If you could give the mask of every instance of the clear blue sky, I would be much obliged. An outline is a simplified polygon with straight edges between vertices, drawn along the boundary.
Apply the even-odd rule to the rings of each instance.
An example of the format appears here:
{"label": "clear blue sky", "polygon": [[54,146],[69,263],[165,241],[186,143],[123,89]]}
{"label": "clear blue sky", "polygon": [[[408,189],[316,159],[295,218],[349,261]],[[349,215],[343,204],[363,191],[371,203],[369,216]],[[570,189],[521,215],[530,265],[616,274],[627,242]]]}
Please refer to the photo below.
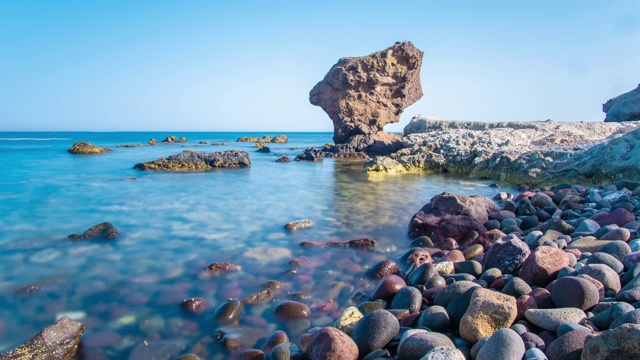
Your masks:
{"label": "clear blue sky", "polygon": [[602,121],[601,104],[612,97],[634,89],[640,82],[640,0],[432,1],[130,1],[0,0],[0,130],[71,130],[318,131],[332,131],[332,123],[321,109],[308,104],[308,92],[340,57],[365,55],[389,47],[396,41],[410,40],[425,53],[422,71],[423,98],[404,112],[400,123],[386,128],[398,132],[418,113],[441,118],[489,121],[514,121],[554,119],[558,121]]}

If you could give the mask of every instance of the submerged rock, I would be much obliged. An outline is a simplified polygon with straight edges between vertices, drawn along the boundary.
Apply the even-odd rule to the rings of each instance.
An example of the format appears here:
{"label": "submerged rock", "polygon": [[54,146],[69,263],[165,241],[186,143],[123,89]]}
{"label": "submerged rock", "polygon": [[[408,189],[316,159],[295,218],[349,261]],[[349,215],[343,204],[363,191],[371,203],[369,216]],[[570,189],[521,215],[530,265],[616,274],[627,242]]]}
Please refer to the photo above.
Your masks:
{"label": "submerged rock", "polygon": [[195,171],[210,170],[216,168],[243,167],[251,165],[248,152],[233,150],[228,151],[207,153],[191,151],[186,151],[182,153],[170,156],[167,158],[161,158],[157,160],[139,163],[134,166],[134,169],[141,170],[162,171],[160,170],[185,172],[188,171]]}
{"label": "submerged rock", "polygon": [[319,242],[315,242],[305,241],[300,244],[303,247],[316,247],[327,248],[325,247],[337,248],[341,247],[348,248],[372,248],[376,246],[376,240],[369,238],[362,238],[346,241],[337,241]]}
{"label": "submerged rock", "polygon": [[311,104],[322,107],[334,123],[334,141],[338,147],[346,148],[355,153],[373,151],[383,153],[388,153],[399,144],[399,139],[391,133],[384,133],[383,128],[386,124],[398,122],[403,110],[423,96],[420,80],[420,68],[422,63],[423,53],[410,42],[397,42],[389,48],[366,56],[342,58],[331,68],[322,81],[316,84],[310,92],[309,99]]}
{"label": "submerged rock", "polygon": [[640,120],[640,84],[639,86],[633,90],[608,100],[602,107],[603,110],[606,114],[605,122],[613,122],[636,121]]}
{"label": "submerged rock", "polygon": [[112,150],[108,148],[104,148],[94,145],[89,142],[76,142],[67,151],[72,154],[86,155],[89,154],[97,154],[106,153]]}
{"label": "submerged rock", "polygon": [[291,231],[299,230],[313,227],[314,225],[313,221],[306,219],[302,219],[304,220],[298,220],[290,222],[285,225],[285,229]]}
{"label": "submerged rock", "polygon": [[54,324],[45,328],[24,344],[14,349],[7,353],[0,354],[0,359],[5,360],[46,359],[52,359],[69,360],[78,358],[78,347],[85,328],[84,324],[72,320],[64,316]]}
{"label": "submerged rock", "polygon": [[112,224],[108,222],[105,222],[95,225],[88,229],[84,233],[78,234],[72,234],[67,237],[70,239],[76,240],[83,239],[115,239],[119,237],[119,233],[116,227]]}

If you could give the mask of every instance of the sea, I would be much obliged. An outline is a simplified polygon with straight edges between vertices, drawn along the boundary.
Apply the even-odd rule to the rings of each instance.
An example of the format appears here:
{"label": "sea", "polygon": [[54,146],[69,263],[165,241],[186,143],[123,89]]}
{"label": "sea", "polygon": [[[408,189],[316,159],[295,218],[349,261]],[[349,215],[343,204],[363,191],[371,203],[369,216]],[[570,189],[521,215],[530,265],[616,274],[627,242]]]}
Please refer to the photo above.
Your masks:
{"label": "sea", "polygon": [[[395,259],[411,247],[406,228],[412,216],[435,195],[445,192],[493,196],[499,191],[515,191],[510,188],[493,188],[490,181],[443,174],[383,174],[362,172],[363,161],[326,159],[319,162],[298,162],[292,160],[306,148],[332,142],[332,133],[286,133],[289,143],[268,145],[272,153],[257,153],[253,143],[235,142],[240,136],[274,136],[280,133],[186,132],[0,132],[0,353],[15,348],[64,315],[86,324],[81,347],[83,359],[127,359],[141,353],[140,347],[155,345],[167,359],[188,352],[204,352],[211,358],[226,358],[224,339],[214,335],[221,325],[237,329],[254,328],[269,332],[282,328],[293,339],[307,327],[328,325],[351,304],[350,297],[359,290],[366,294],[375,284],[362,277],[367,269],[383,259]],[[140,171],[133,168],[135,164],[191,150],[207,152],[241,149],[250,153],[250,167],[186,173]],[[263,305],[246,305],[236,324],[217,324],[214,312],[229,299],[244,299],[262,290],[268,280],[279,282],[273,300]],[[309,319],[300,324],[282,323],[272,315],[274,306],[289,299],[306,303],[313,310]],[[343,241],[365,237],[376,239],[377,247],[367,250],[328,248],[311,249],[300,246],[301,241]],[[68,235],[80,233],[101,222],[111,222],[121,233],[116,240],[69,240]],[[72,155],[66,150],[78,140],[113,149],[110,153],[95,155]],[[198,315],[184,310],[181,303],[188,298],[203,298],[208,309]],[[209,263],[224,262],[236,265],[238,270],[212,276],[204,271]],[[285,224],[302,218],[313,221],[314,227],[296,231],[285,230]],[[188,142],[147,145],[150,139],[162,140],[171,135],[187,138]],[[292,158],[289,164],[274,161],[283,154]],[[127,144],[140,146],[118,147]]]}

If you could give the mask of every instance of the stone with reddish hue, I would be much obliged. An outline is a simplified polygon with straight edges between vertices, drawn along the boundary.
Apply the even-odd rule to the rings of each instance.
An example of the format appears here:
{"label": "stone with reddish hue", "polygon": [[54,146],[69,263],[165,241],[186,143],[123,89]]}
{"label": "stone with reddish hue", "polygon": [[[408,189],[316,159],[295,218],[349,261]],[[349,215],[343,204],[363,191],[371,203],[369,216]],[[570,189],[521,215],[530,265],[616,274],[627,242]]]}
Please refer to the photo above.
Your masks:
{"label": "stone with reddish hue", "polygon": [[191,299],[186,299],[182,301],[181,306],[182,309],[186,311],[191,313],[198,314],[203,312],[208,308],[206,299],[202,298],[189,298]]}
{"label": "stone with reddish hue", "polygon": [[380,280],[386,276],[392,275],[398,271],[398,266],[396,262],[391,260],[384,260],[379,262],[370,268],[365,274],[365,276],[371,279],[376,280]]}
{"label": "stone with reddish hue", "polygon": [[372,300],[382,299],[386,301],[391,301],[396,293],[406,286],[406,283],[403,279],[396,275],[390,275],[385,277],[379,281],[370,298]]}
{"label": "stone with reddish hue", "polygon": [[5,360],[46,359],[50,359],[69,360],[79,358],[78,347],[85,328],[84,324],[72,320],[64,316],[54,324],[47,327],[41,331],[32,338],[22,345],[6,353],[0,355],[0,359]]}
{"label": "stone with reddish hue", "polygon": [[401,265],[405,266],[405,269],[410,269],[415,268],[423,264],[428,263],[432,263],[433,261],[430,253],[426,249],[415,247],[401,255],[399,261]]}
{"label": "stone with reddish hue", "polygon": [[484,264],[485,268],[497,268],[501,270],[503,274],[508,274],[519,268],[531,252],[527,244],[521,240],[514,236],[510,238],[506,237],[494,243],[484,255]]}
{"label": "stone with reddish hue", "polygon": [[265,344],[262,348],[265,353],[269,353],[274,347],[282,343],[286,343],[290,341],[288,336],[284,331],[280,330],[276,330],[270,335]]}
{"label": "stone with reddish hue", "polygon": [[516,321],[523,320],[525,311],[531,309],[536,309],[538,308],[536,300],[532,296],[528,295],[522,295],[516,299],[517,312]]}
{"label": "stone with reddish hue", "polygon": [[494,334],[498,329],[510,327],[517,315],[516,298],[483,288],[478,288],[473,292],[469,306],[461,319],[459,331],[462,338],[472,343],[474,343],[487,336]]}
{"label": "stone with reddish hue", "polygon": [[456,262],[460,262],[465,261],[465,258],[463,253],[459,250],[451,250],[446,254],[439,259],[438,258],[438,262],[448,261],[456,263]]}
{"label": "stone with reddish hue", "polygon": [[274,313],[277,319],[281,321],[299,320],[306,319],[310,316],[311,312],[308,306],[303,303],[295,301],[286,301],[277,305],[274,309]]}
{"label": "stone with reddish hue", "polygon": [[583,278],[571,276],[558,279],[551,288],[552,300],[557,308],[570,307],[574,307],[583,310],[589,309],[596,305],[599,301],[599,295],[598,290],[593,283]]}
{"label": "stone with reddish hue", "polygon": [[481,245],[485,252],[496,242],[507,235],[501,231],[497,229],[492,229],[479,236],[471,243],[474,245]]}
{"label": "stone with reddish hue", "polygon": [[547,246],[540,246],[534,250],[528,258],[524,261],[520,270],[519,277],[530,285],[535,286],[544,287],[556,278],[559,271],[570,264],[567,256],[563,250]]}
{"label": "stone with reddish hue", "polygon": [[545,352],[549,360],[580,360],[583,347],[584,347],[585,343],[592,334],[592,331],[585,329],[578,329],[569,332],[559,337],[554,341],[550,343]]}
{"label": "stone with reddish hue", "polygon": [[488,214],[499,210],[497,208],[489,198],[479,195],[468,196],[462,195],[454,195],[446,192],[432,198],[430,202],[414,215],[409,224],[409,233],[413,238],[424,235],[430,236],[435,235],[439,239],[453,238],[457,240],[463,239],[472,231],[476,231],[481,234],[487,231],[484,225],[488,220]]}
{"label": "stone with reddish hue", "polygon": [[396,147],[383,152],[387,153],[397,149],[399,140],[390,134],[383,131],[385,124],[398,122],[404,109],[418,100],[423,96],[420,80],[420,68],[422,63],[423,53],[410,42],[396,42],[392,47],[366,56],[342,58],[331,68],[322,81],[318,82],[310,92],[309,100],[312,105],[320,106],[329,116],[333,122],[334,128],[333,139],[337,146],[346,145],[355,152],[366,152],[377,145],[395,145]]}
{"label": "stone with reddish hue", "polygon": [[616,328],[597,334],[586,341],[582,353],[582,360],[599,360],[603,359],[612,360],[632,360],[640,358],[640,325],[629,324],[625,324]]}
{"label": "stone with reddish hue", "polygon": [[316,333],[309,343],[306,349],[307,358],[310,360],[357,360],[359,353],[358,348],[354,341],[347,335],[338,329],[331,327],[324,327]]}
{"label": "stone with reddish hue", "polygon": [[635,221],[635,217],[634,214],[623,208],[617,208],[609,213],[597,222],[600,226],[604,226],[612,224],[616,224],[620,227],[622,227],[628,223]]}

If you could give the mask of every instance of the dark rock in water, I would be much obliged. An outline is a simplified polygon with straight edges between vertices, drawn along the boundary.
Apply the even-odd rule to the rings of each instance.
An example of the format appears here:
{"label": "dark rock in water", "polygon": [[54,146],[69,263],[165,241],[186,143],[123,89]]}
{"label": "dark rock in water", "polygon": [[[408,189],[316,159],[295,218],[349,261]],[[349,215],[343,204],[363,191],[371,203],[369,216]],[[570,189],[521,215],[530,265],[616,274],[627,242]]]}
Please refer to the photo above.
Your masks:
{"label": "dark rock in water", "polygon": [[375,280],[380,280],[386,276],[394,274],[398,271],[398,265],[395,261],[389,260],[383,260],[371,267],[365,274],[366,277]]}
{"label": "dark rock in water", "polygon": [[274,298],[274,294],[272,289],[271,288],[267,288],[255,294],[248,297],[242,301],[245,304],[251,304],[249,305],[258,304],[265,304],[269,302]]}
{"label": "dark rock in water", "polygon": [[296,156],[295,160],[298,161],[309,161],[313,162],[318,161],[322,161],[324,157],[324,156],[323,152],[314,148],[307,148],[300,154]]}
{"label": "dark rock in water", "polygon": [[141,144],[121,144],[116,146],[119,148],[128,148],[139,147],[144,146]]}
{"label": "dark rock in water", "polygon": [[237,354],[243,351],[254,347],[259,340],[269,335],[269,334],[266,330],[255,327],[223,327],[215,330],[215,331],[212,335],[215,340],[221,343],[224,348],[229,352],[233,354]]}
{"label": "dark rock in water", "polygon": [[462,195],[455,195],[445,192],[432,198],[430,202],[414,215],[409,225],[409,236],[414,237],[425,235],[433,237],[433,233],[441,240],[448,238],[453,238],[457,240],[463,239],[466,235],[472,231],[476,231],[481,234],[487,231],[484,225],[489,219],[487,214],[499,211],[498,209],[489,198],[479,195],[468,196]]}
{"label": "dark rock in water", "polygon": [[406,282],[400,277],[396,275],[389,275],[380,280],[373,291],[371,297],[370,295],[370,300],[382,299],[386,301],[391,301],[397,292],[398,293],[402,288],[406,287]]}
{"label": "dark rock in water", "polygon": [[360,354],[367,354],[374,350],[381,349],[391,341],[399,332],[400,328],[399,323],[395,316],[386,310],[380,309],[365,316],[359,320],[351,335],[351,337],[358,347]]}
{"label": "dark rock in water", "polygon": [[209,265],[200,275],[205,278],[213,276],[217,276],[221,274],[233,271],[237,271],[241,269],[241,267],[237,265],[229,263],[223,262],[217,262]]}
{"label": "dark rock in water", "polygon": [[180,154],[172,155],[167,158],[161,158],[157,160],[139,163],[134,166],[134,169],[140,170],[167,171],[181,171],[179,172],[194,171],[211,170],[215,168],[244,167],[251,164],[248,152],[233,150],[228,151],[207,153],[191,151],[186,151]]}
{"label": "dark rock in water", "polygon": [[283,155],[279,157],[276,161],[277,162],[283,163],[287,163],[291,161],[289,157],[285,155]]}
{"label": "dark rock in water", "polygon": [[325,247],[338,248],[342,247],[345,248],[372,248],[376,246],[376,240],[369,238],[362,238],[346,241],[340,241],[318,242],[314,242],[306,241],[299,244],[303,247],[316,247],[327,248]]}
{"label": "dark rock in water", "polygon": [[119,233],[115,226],[108,222],[103,222],[105,223],[98,224],[88,229],[82,234],[73,234],[68,236],[69,239],[77,240],[80,239],[116,239],[119,235]]}
{"label": "dark rock in water", "polygon": [[289,223],[285,225],[285,229],[292,231],[304,229],[308,228],[313,227],[314,224],[313,221],[305,219],[306,220],[297,220]]}
{"label": "dark rock in water", "polygon": [[640,120],[640,84],[639,86],[633,90],[608,100],[602,107],[602,109],[606,114],[605,122],[614,122],[635,121]]}
{"label": "dark rock in water", "polygon": [[186,311],[191,313],[198,314],[204,312],[208,308],[206,299],[202,298],[189,298],[191,299],[186,299],[182,301],[181,306],[182,309]]}
{"label": "dark rock in water", "polygon": [[392,47],[366,56],[343,58],[339,60],[310,92],[309,99],[311,104],[322,107],[332,120],[334,125],[334,141],[338,147],[345,146],[354,152],[367,152],[373,148],[379,148],[381,153],[389,153],[398,149],[400,141],[395,135],[382,131],[385,124],[398,122],[404,109],[418,100],[423,96],[420,81],[420,68],[422,63],[423,53],[410,42],[397,42]]}
{"label": "dark rock in water", "polygon": [[0,359],[5,360],[46,359],[73,360],[78,358],[78,347],[85,328],[84,324],[72,320],[64,316],[54,324],[45,328],[24,344],[6,353],[0,355]]}
{"label": "dark rock in water", "polygon": [[72,154],[86,155],[87,154],[97,154],[106,153],[112,150],[108,148],[104,148],[94,145],[89,142],[76,142],[67,151]]}
{"label": "dark rock in water", "polygon": [[270,148],[265,146],[266,147],[262,147],[260,148],[255,152],[262,153],[271,153],[271,152]]}
{"label": "dark rock in water", "polygon": [[311,312],[308,306],[300,302],[292,301],[286,301],[277,305],[274,309],[274,313],[277,319],[281,321],[297,320],[306,319],[310,316]]}
{"label": "dark rock in water", "polygon": [[223,303],[214,311],[213,316],[213,320],[220,324],[225,325],[237,325],[238,322],[243,313],[244,308],[244,304],[240,301],[236,299],[229,299]]}

